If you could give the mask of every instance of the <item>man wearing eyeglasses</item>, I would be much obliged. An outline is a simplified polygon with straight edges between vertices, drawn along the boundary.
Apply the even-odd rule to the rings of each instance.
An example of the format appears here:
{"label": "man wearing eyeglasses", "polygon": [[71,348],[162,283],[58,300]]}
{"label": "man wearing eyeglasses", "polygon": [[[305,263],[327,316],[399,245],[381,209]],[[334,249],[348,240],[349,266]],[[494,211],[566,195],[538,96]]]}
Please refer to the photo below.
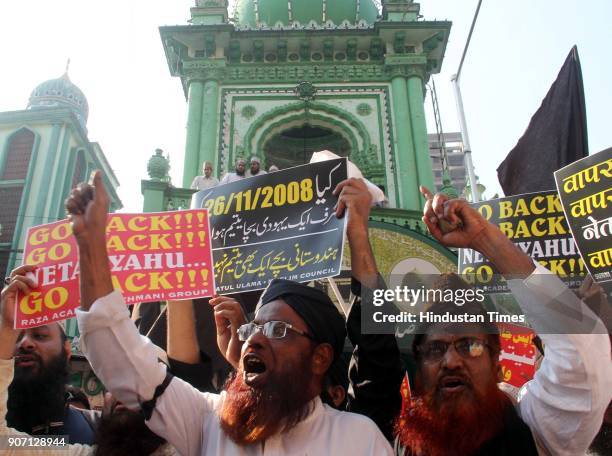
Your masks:
{"label": "man wearing eyeglasses", "polygon": [[[546,354],[535,377],[522,388],[516,407],[498,388],[500,341],[496,326],[485,318],[483,323],[470,324],[426,323],[419,327],[412,346],[417,362],[415,398],[406,416],[397,420],[396,454],[408,456],[467,455],[528,455],[532,454],[573,455],[584,454],[600,427],[603,415],[612,395],[612,366],[610,362],[610,344],[607,331],[601,320],[554,275],[526,255],[500,231],[464,200],[451,200],[443,194],[433,195],[424,187],[420,190],[427,199],[423,219],[433,236],[446,247],[471,248],[483,254],[503,274],[528,321],[546,345]],[[486,316],[484,309],[476,302],[461,307],[448,303],[436,302],[428,309],[435,314],[468,314]],[[443,287],[447,289],[464,289],[468,286],[457,275],[450,275]]]}
{"label": "man wearing eyeglasses", "polygon": [[[179,379],[172,377],[158,360],[149,340],[139,335],[132,322],[121,295],[113,290],[106,248],[105,231],[109,200],[99,171],[94,178],[94,187],[84,186],[73,190],[66,204],[79,250],[81,309],[77,311],[83,351],[107,388],[128,408],[139,408],[144,412],[149,428],[175,446],[181,455],[392,455],[392,448],[374,422],[364,416],[335,410],[322,404],[319,397],[326,372],[342,349],[345,336],[344,320],[327,296],[319,291],[289,281],[274,281],[263,294],[252,323],[241,327],[237,335],[244,340],[238,372],[221,395],[200,392]],[[338,217],[348,208],[350,212],[347,229],[351,249],[359,252],[352,264],[354,276],[367,286],[376,279],[377,272],[367,235],[367,224],[371,198],[363,182],[350,179],[338,185]]]}

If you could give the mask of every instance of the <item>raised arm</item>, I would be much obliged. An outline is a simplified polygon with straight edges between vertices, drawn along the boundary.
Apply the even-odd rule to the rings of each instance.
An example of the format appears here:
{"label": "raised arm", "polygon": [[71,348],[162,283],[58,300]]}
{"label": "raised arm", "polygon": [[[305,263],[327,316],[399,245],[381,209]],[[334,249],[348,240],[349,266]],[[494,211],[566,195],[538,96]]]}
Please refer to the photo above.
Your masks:
{"label": "raised arm", "polygon": [[130,319],[128,310],[119,292],[113,291],[108,257],[107,257],[105,232],[109,203],[108,195],[103,185],[101,173],[97,171],[94,177],[93,187],[82,184],[72,192],[66,204],[79,250],[81,309],[77,309],[82,348],[97,375],[114,396],[129,408],[141,407],[148,418],[147,425],[177,448],[181,454],[197,454],[201,446],[204,420],[211,419],[218,397],[200,393],[188,384],[178,379],[167,376],[166,367],[158,361],[156,351],[149,339],[141,336]]}
{"label": "raised arm", "polygon": [[[443,195],[434,196],[423,188],[428,201],[423,219],[434,237],[447,246],[473,248],[488,258],[507,279],[509,287],[535,331],[539,334],[545,345],[545,357],[533,380],[525,385],[519,398],[519,413],[532,430],[536,438],[551,454],[560,455],[584,454],[600,427],[604,412],[612,396],[612,369],[609,336],[601,320],[553,274],[542,266],[536,264],[518,248],[495,226],[489,223],[464,200],[449,200]],[[444,233],[439,222],[444,219],[455,228]]]}
{"label": "raised arm", "polygon": [[337,215],[341,217],[348,208],[347,233],[351,255],[351,269],[352,275],[351,290],[353,297],[347,323],[347,334],[354,348],[349,367],[349,395],[348,407],[349,411],[362,414],[372,419],[378,426],[388,440],[393,440],[393,422],[399,413],[401,406],[400,387],[403,375],[399,349],[394,334],[361,334],[362,306],[372,306],[371,299],[375,288],[387,288],[378,271],[369,240],[368,229],[368,219],[371,203],[371,197],[364,182],[358,179],[349,179],[339,184],[335,193],[339,195]]}
{"label": "raised arm", "polygon": [[192,364],[197,364],[200,360],[200,350],[196,330],[196,324],[192,300],[186,300],[182,301],[167,301],[167,353],[169,358],[183,363]]}

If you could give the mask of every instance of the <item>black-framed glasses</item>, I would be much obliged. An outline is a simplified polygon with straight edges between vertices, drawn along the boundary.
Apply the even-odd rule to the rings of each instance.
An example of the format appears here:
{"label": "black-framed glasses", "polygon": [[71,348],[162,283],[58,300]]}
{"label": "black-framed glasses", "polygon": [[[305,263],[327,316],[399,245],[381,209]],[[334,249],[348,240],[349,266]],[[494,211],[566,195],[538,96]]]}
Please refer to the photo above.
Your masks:
{"label": "black-framed glasses", "polygon": [[252,322],[239,326],[237,333],[240,341],[245,341],[253,334],[260,329],[263,335],[270,339],[280,339],[285,337],[288,329],[298,334],[306,337],[314,341],[314,337],[308,333],[300,329],[296,328],[291,324],[281,321],[270,321],[260,325]]}
{"label": "black-framed glasses", "polygon": [[480,357],[484,352],[485,347],[490,345],[478,338],[467,337],[465,338],[458,339],[452,342],[438,341],[427,342],[417,347],[417,350],[421,357],[426,362],[438,362],[444,357],[450,345],[453,345],[457,353],[463,358],[467,359]]}

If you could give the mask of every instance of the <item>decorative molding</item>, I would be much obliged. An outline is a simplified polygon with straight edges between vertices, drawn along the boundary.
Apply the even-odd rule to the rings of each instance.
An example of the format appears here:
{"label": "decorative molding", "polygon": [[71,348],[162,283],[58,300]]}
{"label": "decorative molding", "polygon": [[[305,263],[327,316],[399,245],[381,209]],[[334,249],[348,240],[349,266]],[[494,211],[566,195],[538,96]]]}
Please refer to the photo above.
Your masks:
{"label": "decorative molding", "polygon": [[388,81],[391,76],[390,71],[381,65],[369,64],[348,64],[330,65],[324,64],[320,66],[311,64],[295,64],[289,65],[285,64],[277,65],[244,65],[227,67],[224,73],[224,82],[234,84],[245,83],[249,84],[266,83],[290,83],[305,80],[318,83],[325,82],[375,82]]}
{"label": "decorative molding", "polygon": [[367,116],[371,114],[372,112],[372,108],[369,104],[365,103],[362,103],[357,106],[356,111],[358,115],[363,116]]}
{"label": "decorative molding", "polygon": [[253,26],[249,24],[235,24],[235,31],[279,31],[302,30],[374,30],[374,25],[361,18],[358,22],[352,23],[346,19],[339,24],[335,24],[332,20],[327,20],[320,23],[314,20],[309,21],[307,24],[302,24],[298,21],[293,21],[289,24],[285,24],[279,21],[272,25],[258,21],[257,25]]}
{"label": "decorative molding", "polygon": [[[327,86],[318,84],[317,101],[309,103],[309,119],[315,120],[318,125],[331,127],[336,131],[344,130],[343,136],[349,135],[352,152],[351,159],[364,160],[373,166],[368,167],[366,172],[369,178],[386,187],[391,204],[397,204],[398,198],[397,190],[398,186],[393,147],[393,132],[390,126],[392,115],[390,108],[390,86],[386,83],[375,85],[359,85],[351,87],[344,85]],[[237,155],[246,153],[245,145],[249,144],[248,149],[262,147],[263,130],[257,133],[253,130],[254,124],[261,123],[262,118],[266,118],[259,128],[267,129],[273,123],[277,129],[292,116],[293,121],[299,120],[300,112],[304,114],[304,104],[295,102],[294,86],[276,86],[264,85],[259,87],[252,87],[221,88],[221,105],[217,168],[217,173],[222,174]],[[319,104],[338,110],[338,106],[333,106],[334,100],[367,100],[376,116],[377,129],[370,131],[355,112],[356,102],[352,107],[340,109],[340,115],[330,112],[317,111]],[[238,127],[235,123],[244,104],[237,108],[235,103],[246,103],[257,106],[258,112],[252,123]],[[261,101],[269,102],[275,100],[277,104],[272,108],[257,105]],[[353,121],[364,126],[361,134],[360,129]],[[368,143],[362,142],[364,135],[369,139]],[[346,127],[351,125],[352,131],[347,131]],[[355,144],[357,136],[361,136],[360,140]]]}
{"label": "decorative molding", "polygon": [[311,82],[307,81],[302,81],[296,86],[294,90],[296,97],[305,102],[313,101],[316,95],[317,89]]}
{"label": "decorative molding", "polygon": [[390,55],[386,56],[384,62],[386,66],[405,65],[427,65],[427,56],[420,54],[409,55],[403,54],[401,55]]}
{"label": "decorative molding", "polygon": [[255,107],[251,105],[247,105],[242,108],[241,113],[242,117],[246,119],[250,119],[254,117],[256,115],[257,111]]}
{"label": "decorative molding", "polygon": [[186,77],[188,81],[193,79],[198,80],[208,80],[206,79],[223,80],[226,76],[226,63],[225,59],[200,59],[196,60],[187,60],[182,63],[182,76]]}

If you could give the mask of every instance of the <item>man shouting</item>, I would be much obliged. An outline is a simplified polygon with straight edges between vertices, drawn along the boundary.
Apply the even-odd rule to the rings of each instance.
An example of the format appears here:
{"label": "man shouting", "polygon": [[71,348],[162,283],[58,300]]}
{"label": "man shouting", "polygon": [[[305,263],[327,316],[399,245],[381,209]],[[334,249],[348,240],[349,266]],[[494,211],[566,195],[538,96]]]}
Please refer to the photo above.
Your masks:
{"label": "man shouting", "polygon": [[[94,177],[94,188],[83,185],[73,191],[66,203],[79,249],[81,300],[81,309],[77,311],[83,349],[99,377],[113,394],[129,408],[141,407],[148,420],[146,425],[169,442],[183,455],[290,455],[303,454],[390,455],[392,450],[382,434],[371,420],[363,416],[335,410],[323,405],[319,399],[325,374],[342,348],[345,332],[342,318],[329,302],[314,295],[300,303],[283,301],[283,296],[292,285],[283,282],[270,285],[257,309],[254,322],[241,328],[240,337],[245,339],[236,376],[221,395],[202,393],[168,373],[164,365],[160,364],[149,340],[140,336],[129,318],[129,313],[120,294],[113,291],[105,240],[105,231],[109,200],[99,172]],[[350,180],[344,182],[339,206],[351,209],[348,232],[366,233],[358,241],[365,243],[361,251],[372,253],[367,240],[367,216],[370,201],[361,201],[362,192],[353,192],[350,188],[361,184]]]}
{"label": "man shouting", "polygon": [[[423,220],[434,238],[447,247],[472,248],[487,258],[504,277],[528,321],[544,342],[545,356],[534,378],[522,388],[516,405],[497,388],[500,371],[500,335],[489,315],[478,302],[462,305],[440,301],[431,303],[430,313],[449,316],[468,314],[481,318],[475,323],[457,323],[448,317],[449,323],[421,323],[413,342],[417,365],[415,392],[417,397],[406,415],[397,421],[396,454],[408,456],[520,455],[583,455],[600,427],[604,412],[612,396],[612,371],[609,336],[601,320],[553,274],[527,256],[499,230],[464,200],[450,200],[443,194],[433,195],[423,187],[422,192],[427,199]],[[469,286],[456,275],[448,275],[441,289],[465,291]]]}

